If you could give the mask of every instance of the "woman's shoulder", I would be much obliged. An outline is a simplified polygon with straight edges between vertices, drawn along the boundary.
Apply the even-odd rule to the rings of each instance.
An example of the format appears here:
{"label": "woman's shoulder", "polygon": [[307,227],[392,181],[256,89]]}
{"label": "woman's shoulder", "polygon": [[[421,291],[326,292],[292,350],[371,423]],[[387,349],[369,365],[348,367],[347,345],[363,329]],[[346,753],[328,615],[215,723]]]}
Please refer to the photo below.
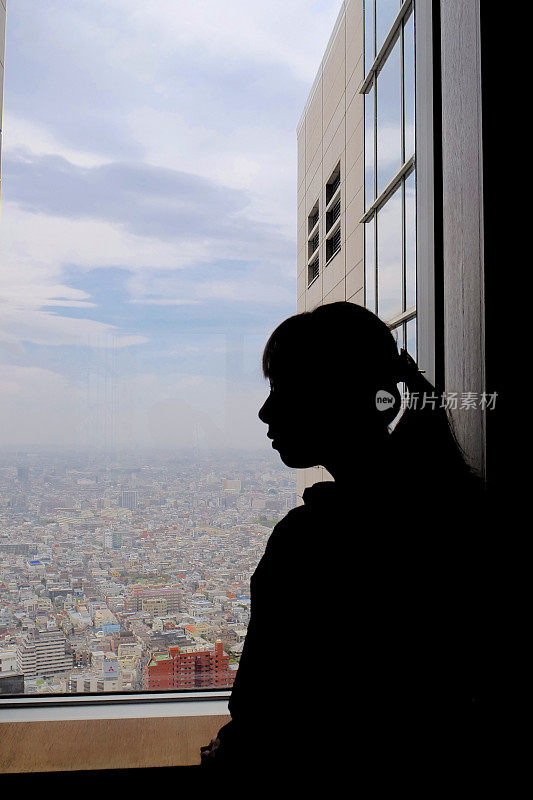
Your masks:
{"label": "woman's shoulder", "polygon": [[285,537],[289,531],[299,527],[304,524],[308,514],[308,510],[303,504],[288,511],[286,515],[276,523],[268,540],[268,544],[277,542],[279,540]]}
{"label": "woman's shoulder", "polygon": [[302,539],[309,545],[312,538],[314,528],[318,526],[323,527],[323,513],[331,515],[337,505],[337,494],[335,484],[331,482],[316,483],[303,491],[303,503],[290,510],[274,527],[267,544],[267,551],[289,550],[302,546]]}
{"label": "woman's shoulder", "polygon": [[285,558],[290,551],[295,549],[307,530],[308,533],[311,524],[312,516],[305,505],[300,505],[288,511],[286,515],[275,525],[268,539],[264,556],[268,559],[279,555]]}

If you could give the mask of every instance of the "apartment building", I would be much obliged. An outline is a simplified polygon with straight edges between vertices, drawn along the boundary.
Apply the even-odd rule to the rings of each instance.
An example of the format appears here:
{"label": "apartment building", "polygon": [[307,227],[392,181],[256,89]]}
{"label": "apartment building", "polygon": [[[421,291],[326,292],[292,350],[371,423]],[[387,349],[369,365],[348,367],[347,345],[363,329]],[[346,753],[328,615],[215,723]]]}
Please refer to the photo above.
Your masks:
{"label": "apartment building", "polygon": [[73,654],[69,651],[67,640],[63,632],[58,630],[28,632],[23,638],[18,647],[17,654],[17,664],[19,671],[23,673],[26,678],[33,678],[43,676],[47,676],[70,669],[73,664]]}
{"label": "apartment building", "polygon": [[137,508],[138,500],[138,492],[134,490],[122,490],[121,497],[121,502],[120,504],[122,508],[125,508],[133,511]]}
{"label": "apartment building", "polygon": [[[491,24],[478,2],[414,0],[344,0],[297,128],[298,151],[297,226],[297,308],[299,312],[341,299],[367,306],[388,323],[400,347],[406,347],[439,393],[480,397],[498,390],[497,348],[489,346],[496,334],[496,317],[487,300],[494,302],[496,277],[488,238],[495,235],[486,221],[490,203],[483,177],[488,150],[484,147],[483,130],[494,114],[494,102],[481,75],[489,70]],[[456,433],[472,465],[490,481],[499,471],[496,454],[499,437],[498,414],[480,404],[466,408],[449,406]],[[308,485],[329,477],[321,467],[299,471],[298,494]]]}
{"label": "apartment building", "polygon": [[160,616],[182,611],[183,594],[182,590],[174,587],[140,586],[133,586],[128,588],[126,599],[126,609],[129,611],[147,611],[152,614]]}
{"label": "apartment building", "polygon": [[122,690],[123,684],[121,676],[114,678],[99,677],[91,673],[76,674],[70,673],[68,683],[68,692],[73,694],[86,693],[95,693],[117,691]]}
{"label": "apartment building", "polygon": [[229,657],[224,652],[222,642],[216,642],[213,650],[205,646],[175,647],[170,647],[167,652],[154,652],[144,669],[143,678],[143,689],[185,689],[228,688],[232,686],[235,673],[229,666]]}

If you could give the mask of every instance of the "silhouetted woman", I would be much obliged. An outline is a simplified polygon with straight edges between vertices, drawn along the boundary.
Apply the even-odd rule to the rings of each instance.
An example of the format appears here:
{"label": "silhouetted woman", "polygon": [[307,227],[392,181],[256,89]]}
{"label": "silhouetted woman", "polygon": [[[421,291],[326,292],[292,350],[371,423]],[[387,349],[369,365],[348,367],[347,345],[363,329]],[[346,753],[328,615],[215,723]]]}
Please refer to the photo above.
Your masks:
{"label": "silhouetted woman", "polygon": [[[454,437],[441,400],[404,350],[399,354],[392,332],[377,316],[360,306],[340,301],[286,319],[272,334],[263,353],[263,370],[271,391],[259,414],[283,462],[292,468],[324,467],[333,479],[318,483],[303,492],[303,503],[277,524],[251,581],[251,619],[230,703],[232,720],[202,754],[204,765],[231,769],[235,777],[247,769],[266,776],[322,771],[324,775],[343,774],[397,789],[399,776],[419,780],[448,764],[448,771],[463,762],[473,728],[472,708],[483,689],[479,658],[483,629],[479,619],[478,539],[483,498],[483,482],[470,470]],[[406,408],[393,430],[390,425],[400,412],[400,383],[404,382],[418,407]],[[423,392],[434,397],[423,405]]]}

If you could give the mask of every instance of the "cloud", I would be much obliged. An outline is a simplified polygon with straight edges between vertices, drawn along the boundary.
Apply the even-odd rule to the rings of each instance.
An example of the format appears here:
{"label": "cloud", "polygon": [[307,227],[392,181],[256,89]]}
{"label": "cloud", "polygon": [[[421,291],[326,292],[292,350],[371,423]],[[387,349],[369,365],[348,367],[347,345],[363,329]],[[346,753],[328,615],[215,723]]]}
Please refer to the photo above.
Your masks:
{"label": "cloud", "polygon": [[[114,7],[128,13],[130,31],[142,33],[146,40],[148,49],[156,42],[160,50],[167,53],[181,48],[192,54],[200,52],[230,63],[241,63],[246,60],[258,63],[286,65],[294,76],[305,81],[312,81],[339,9],[339,0],[318,3],[307,0],[294,0],[289,4],[280,0],[272,0],[267,4],[245,0],[232,0],[223,4],[215,0],[192,4],[181,0],[153,0],[150,4],[137,0],[115,0]],[[293,36],[296,30],[300,36]]]}
{"label": "cloud", "polygon": [[[46,152],[61,155],[85,167],[104,160],[128,159],[175,168],[220,180],[227,185],[257,191],[254,206],[259,214],[269,213],[278,223],[289,217],[294,227],[295,128],[339,7],[339,0],[294,0],[290,3],[235,0],[221,4],[219,0],[191,3],[184,0],[107,0],[79,0],[74,5],[52,0],[44,5],[38,0],[21,0],[10,9],[7,54],[4,148],[28,144],[34,152],[44,152],[37,133],[50,144]],[[274,188],[276,198],[266,198]]]}
{"label": "cloud", "polygon": [[[107,269],[110,264],[123,267],[131,273],[125,301],[155,305],[191,305],[229,301],[242,304],[292,304],[294,287],[291,265],[293,245],[274,226],[251,221],[245,217],[246,192],[229,189],[202,177],[158,167],[115,163],[88,167],[75,166],[60,156],[36,156],[20,150],[5,160],[6,200],[4,204],[4,235],[0,243],[0,255],[4,268],[0,283],[0,294],[8,305],[6,317],[14,335],[40,343],[55,344],[98,333],[102,322],[61,317],[50,313],[50,307],[95,308],[93,295],[63,283],[66,269]],[[117,343],[132,343],[146,341],[142,336],[117,339]]]}
{"label": "cloud", "polygon": [[[60,0],[19,0],[9,8],[3,135],[2,220],[0,230],[1,357],[20,370],[5,376],[4,412],[11,421],[8,441],[102,442],[76,375],[113,351],[120,356],[119,387],[126,401],[117,417],[116,434],[125,441],[150,442],[148,404],[169,400],[182,402],[210,417],[218,428],[227,433],[230,417],[247,431],[241,442],[262,441],[264,433],[255,416],[262,389],[247,373],[223,381],[228,345],[214,353],[207,340],[211,334],[256,335],[245,354],[255,371],[264,337],[295,305],[295,241],[296,125],[339,7],[339,0],[295,0],[291,3],[245,0],[189,2],[185,0],[85,0],[65,4]],[[167,356],[179,332],[182,355]],[[204,333],[207,341],[195,352],[194,337]]]}
{"label": "cloud", "polygon": [[30,342],[38,345],[55,346],[69,345],[113,348],[137,345],[148,341],[146,336],[121,334],[115,326],[94,320],[68,317],[41,310],[31,310],[27,308],[13,309],[0,302],[0,312],[2,319],[0,330],[0,351],[4,346],[10,351],[15,343]]}
{"label": "cloud", "polygon": [[245,192],[229,188],[197,175],[145,164],[111,163],[93,167],[80,167],[59,156],[37,156],[20,151],[4,159],[4,173],[7,186],[5,199],[30,212],[50,214],[55,217],[101,220],[117,225],[138,236],[149,236],[163,241],[208,240],[249,259],[260,247],[266,258],[288,257],[293,246],[274,227],[247,219],[245,213],[248,200]]}
{"label": "cloud", "polygon": [[35,155],[44,156],[51,154],[59,155],[76,165],[83,167],[89,167],[107,163],[107,159],[90,152],[68,147],[61,143],[47,127],[35,120],[23,119],[10,112],[8,107],[4,120],[4,130],[8,132],[3,141],[3,147],[4,159],[10,151],[25,150]]}

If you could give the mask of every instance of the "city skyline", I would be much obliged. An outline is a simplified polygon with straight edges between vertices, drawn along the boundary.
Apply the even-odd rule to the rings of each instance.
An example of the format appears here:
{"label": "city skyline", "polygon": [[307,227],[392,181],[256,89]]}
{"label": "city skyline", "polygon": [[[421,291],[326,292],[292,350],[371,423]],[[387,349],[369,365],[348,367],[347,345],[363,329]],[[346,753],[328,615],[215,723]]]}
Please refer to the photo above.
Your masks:
{"label": "city skyline", "polygon": [[[296,503],[295,475],[273,454],[178,454],[149,452],[131,453],[122,460],[96,453],[0,454],[0,693],[16,691],[28,694],[116,691],[139,691],[145,688],[195,688],[231,685],[240,657],[250,613],[249,581],[275,523]],[[146,665],[157,663],[172,668],[163,682]],[[281,587],[277,601],[283,616],[289,587]]]}

